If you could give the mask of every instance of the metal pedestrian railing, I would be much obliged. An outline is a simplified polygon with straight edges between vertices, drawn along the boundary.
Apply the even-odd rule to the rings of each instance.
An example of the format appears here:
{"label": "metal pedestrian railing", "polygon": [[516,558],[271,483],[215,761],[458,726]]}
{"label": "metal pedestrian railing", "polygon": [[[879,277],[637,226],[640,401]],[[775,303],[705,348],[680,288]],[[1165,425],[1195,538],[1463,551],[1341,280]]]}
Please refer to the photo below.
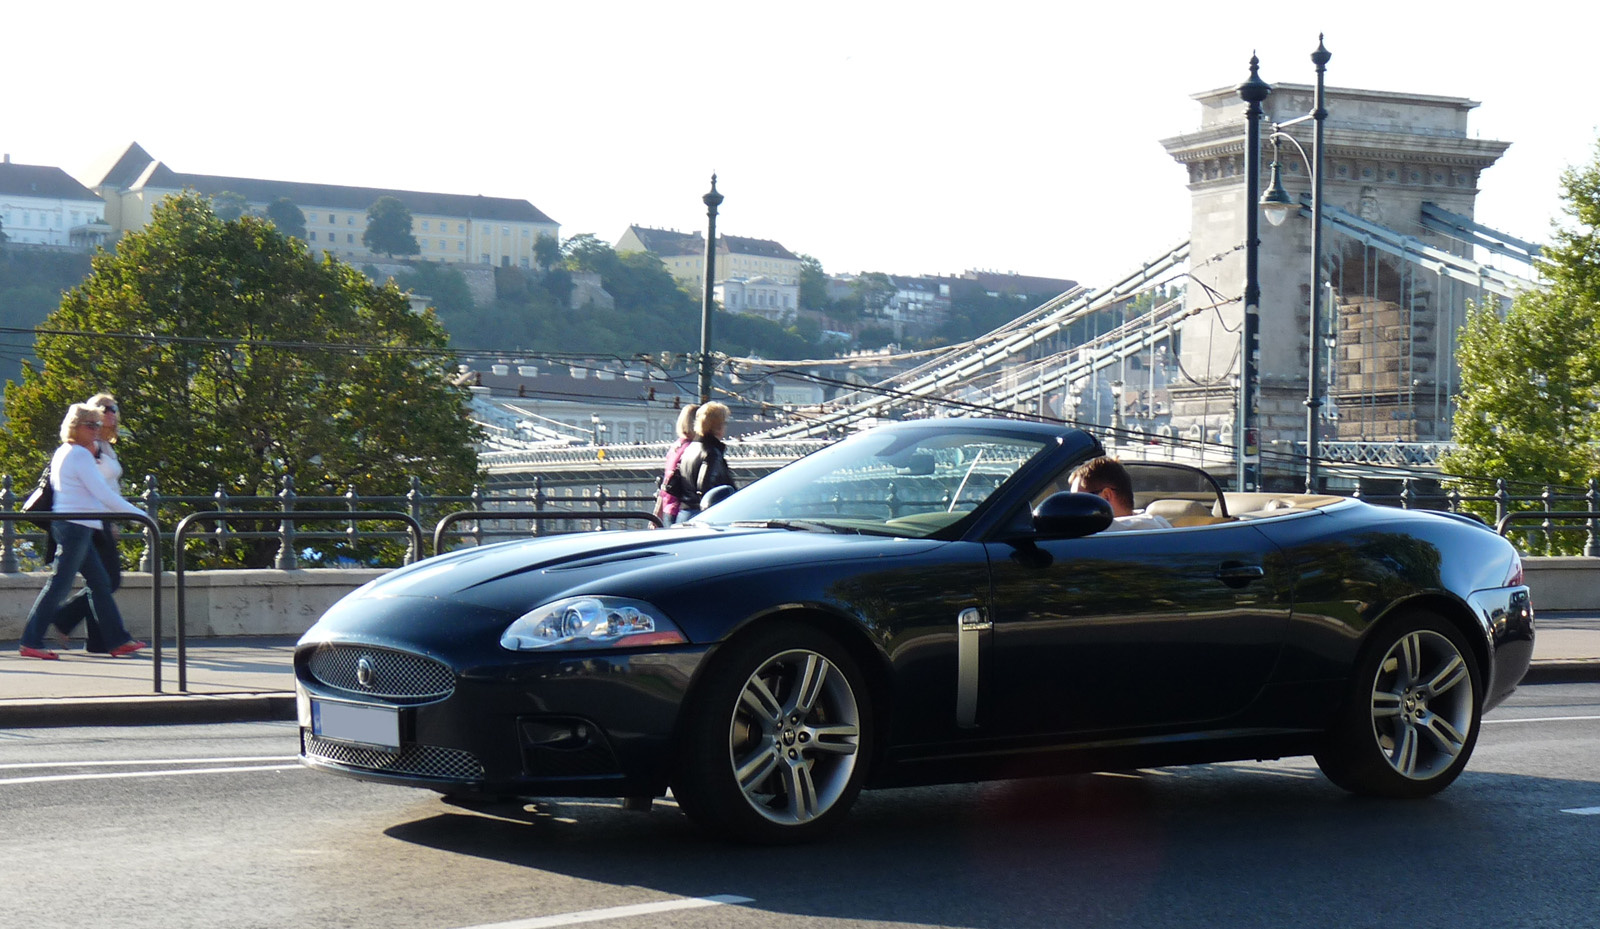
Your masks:
{"label": "metal pedestrian railing", "polygon": [[[187,683],[185,551],[185,541],[190,527],[199,522],[213,520],[274,518],[290,528],[292,545],[292,526],[299,520],[341,519],[353,515],[347,511],[232,511],[194,513],[181,520],[174,531],[174,577],[176,612],[176,643],[178,686],[179,692],[187,690]],[[404,561],[408,564],[416,560],[415,554],[423,552],[424,537],[420,523],[409,513],[396,511],[362,511],[355,515],[364,520],[400,521],[406,524],[413,542]],[[273,533],[242,533],[235,536],[260,535],[270,537]],[[156,690],[160,691],[158,676]]]}
{"label": "metal pedestrian railing", "polygon": [[[138,522],[144,525],[147,537],[159,536],[159,527],[154,519],[146,515],[134,515],[119,511],[26,512],[0,511],[1,530],[7,539],[14,536],[14,523],[19,520],[38,523],[78,519],[90,519]],[[162,693],[162,623],[160,583],[151,584],[151,622],[152,688],[155,693]],[[147,547],[152,551],[154,576],[159,579],[161,570],[159,546],[152,544]]]}
{"label": "metal pedestrian railing", "polygon": [[588,513],[569,511],[464,510],[448,514],[439,520],[434,529],[432,537],[433,550],[436,555],[444,553],[450,527],[458,522],[471,520],[477,523],[472,529],[453,533],[458,537],[471,538],[480,546],[488,536],[520,536],[525,534],[512,529],[483,528],[483,521],[527,521],[534,524],[533,536],[540,536],[539,528],[542,523],[559,520],[571,520],[575,516],[596,520],[600,530],[608,529],[609,521],[647,521],[654,528],[662,528],[662,520],[652,512],[636,511],[623,511]]}

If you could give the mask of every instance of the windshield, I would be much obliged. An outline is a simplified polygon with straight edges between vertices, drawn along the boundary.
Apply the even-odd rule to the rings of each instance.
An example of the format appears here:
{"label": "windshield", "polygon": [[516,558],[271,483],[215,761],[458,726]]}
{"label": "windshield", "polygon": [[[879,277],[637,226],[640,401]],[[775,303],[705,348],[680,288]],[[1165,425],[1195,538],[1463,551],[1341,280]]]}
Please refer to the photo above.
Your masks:
{"label": "windshield", "polygon": [[931,536],[965,518],[1046,444],[1041,440],[966,431],[954,424],[948,431],[870,432],[851,437],[769,475],[709,509],[692,522],[703,525],[761,525],[809,531],[848,532],[921,538]]}

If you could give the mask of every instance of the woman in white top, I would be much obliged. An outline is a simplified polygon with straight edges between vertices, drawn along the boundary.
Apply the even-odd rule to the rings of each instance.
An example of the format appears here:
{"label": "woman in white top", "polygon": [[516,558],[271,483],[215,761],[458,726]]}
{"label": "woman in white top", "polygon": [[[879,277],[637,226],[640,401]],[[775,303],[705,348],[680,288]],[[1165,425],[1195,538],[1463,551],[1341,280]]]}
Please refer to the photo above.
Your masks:
{"label": "woman in white top", "polygon": [[[114,644],[108,653],[117,658],[146,647],[146,643],[133,639],[126,631],[111,590],[109,577],[93,545],[93,538],[102,527],[101,519],[55,520],[54,533],[59,549],[52,574],[32,607],[21,640],[20,654],[25,657],[53,660],[60,656],[44,647],[43,635],[71,588],[76,575],[82,572],[90,594],[90,603],[105,643]],[[140,510],[122,498],[101,476],[90,450],[104,422],[101,410],[83,403],[70,406],[60,431],[63,444],[56,450],[51,463],[51,480],[54,491],[53,513],[105,511],[142,515]]]}
{"label": "woman in white top", "polygon": [[[115,397],[107,393],[100,393],[86,401],[86,405],[96,408],[101,412],[102,424],[98,436],[90,447],[94,455],[97,468],[108,485],[120,494],[123,470],[115,450],[120,422],[119,406]],[[69,638],[80,623],[84,623],[86,630],[85,653],[105,654],[110,651],[91,608],[91,594],[88,588],[83,588],[68,597],[58,611],[53,623],[64,639]],[[107,522],[105,530],[94,534],[92,543],[108,576],[110,589],[114,592],[120,588],[122,577],[121,554],[118,543],[115,523]]]}

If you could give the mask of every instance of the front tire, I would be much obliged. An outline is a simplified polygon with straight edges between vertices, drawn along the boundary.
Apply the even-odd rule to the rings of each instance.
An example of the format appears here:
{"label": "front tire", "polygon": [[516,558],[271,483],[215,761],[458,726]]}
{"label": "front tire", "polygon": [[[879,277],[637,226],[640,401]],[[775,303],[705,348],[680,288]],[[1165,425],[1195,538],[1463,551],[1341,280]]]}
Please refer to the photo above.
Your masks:
{"label": "front tire", "polygon": [[1337,785],[1356,794],[1392,798],[1415,798],[1435,794],[1451,784],[1465,767],[1476,744],[1482,711],[1482,676],[1460,631],[1434,613],[1416,612],[1399,617],[1379,632],[1357,667],[1351,690],[1324,747],[1315,757],[1322,771]]}
{"label": "front tire", "polygon": [[698,824],[736,840],[765,844],[785,844],[812,840],[836,827],[858,794],[866,772],[874,731],[870,695],[864,679],[849,653],[829,635],[803,624],[782,622],[726,645],[684,709],[685,719],[673,789],[682,808]]}

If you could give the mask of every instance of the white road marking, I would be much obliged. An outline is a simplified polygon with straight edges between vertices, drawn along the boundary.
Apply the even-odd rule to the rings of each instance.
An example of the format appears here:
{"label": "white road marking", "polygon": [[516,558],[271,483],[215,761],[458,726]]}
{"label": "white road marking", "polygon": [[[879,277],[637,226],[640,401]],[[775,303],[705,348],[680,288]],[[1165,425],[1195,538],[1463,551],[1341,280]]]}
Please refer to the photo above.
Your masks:
{"label": "white road marking", "polygon": [[731,895],[716,895],[708,897],[672,900],[653,903],[617,906],[613,907],[467,927],[462,929],[543,929],[607,920],[730,904],[741,904],[753,902],[753,898]]}
{"label": "white road marking", "polygon": [[1537,722],[1557,722],[1580,721],[1591,721],[1600,720],[1600,715],[1581,716],[1541,717],[1487,719],[1483,720],[1483,725]]}
{"label": "white road marking", "polygon": [[1562,810],[1561,812],[1579,815],[1600,815],[1600,807],[1588,807],[1586,808],[1575,808]]}
{"label": "white road marking", "polygon": [[92,774],[48,775],[0,779],[0,785],[114,779],[139,778],[266,771],[308,770],[299,764],[268,766],[264,765],[218,768],[190,768],[162,771],[112,772]]}
{"label": "white road marking", "polygon": [[284,762],[294,760],[297,756],[250,756],[183,759],[151,759],[10,763],[0,764],[0,770],[51,768],[178,764],[209,764],[257,762]]}

